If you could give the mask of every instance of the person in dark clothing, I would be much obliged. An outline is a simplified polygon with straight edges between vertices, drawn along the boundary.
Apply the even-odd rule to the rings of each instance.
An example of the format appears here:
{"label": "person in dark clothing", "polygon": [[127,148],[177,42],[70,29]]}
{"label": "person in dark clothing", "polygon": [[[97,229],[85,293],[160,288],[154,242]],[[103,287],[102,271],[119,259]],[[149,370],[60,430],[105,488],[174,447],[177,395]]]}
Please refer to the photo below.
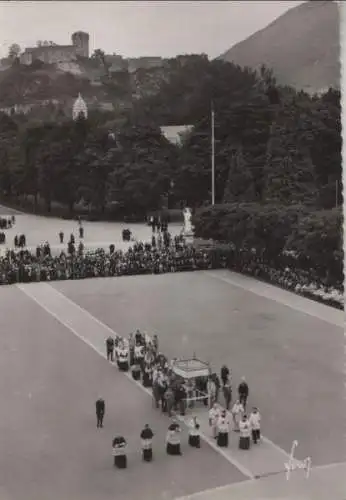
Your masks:
{"label": "person in dark clothing", "polygon": [[165,408],[167,412],[169,417],[172,417],[172,411],[174,407],[175,399],[174,391],[173,391],[172,387],[169,386],[165,392],[164,396],[165,398]]}
{"label": "person in dark clothing", "polygon": [[156,333],[153,337],[152,341],[153,347],[155,354],[158,353],[158,346],[159,348],[158,337]]}
{"label": "person in dark clothing", "polygon": [[230,374],[229,369],[226,365],[223,365],[221,369],[221,374],[220,372],[221,379],[223,386],[226,385],[227,380],[229,375]]}
{"label": "person in dark clothing", "polygon": [[59,236],[60,244],[63,244],[64,240],[64,234],[61,230],[59,233]]}
{"label": "person in dark clothing", "polygon": [[163,413],[165,413],[167,410],[166,404],[167,402],[165,396],[166,391],[168,387],[167,383],[165,379],[161,379],[159,382],[158,388],[159,394],[159,399],[161,402],[161,408]]}
{"label": "person in dark clothing", "polygon": [[146,424],[140,435],[142,447],[142,457],[144,461],[151,462],[153,457],[152,446],[152,440],[154,436],[153,432],[149,426],[150,425]]}
{"label": "person in dark clothing", "polygon": [[239,402],[243,405],[244,409],[245,411],[246,409],[246,405],[249,393],[249,389],[244,377],[242,377],[242,380],[238,387]]}
{"label": "person in dark clothing", "polygon": [[228,411],[229,410],[232,399],[232,389],[231,384],[230,377],[227,377],[227,379],[222,388],[223,392],[224,399],[225,403],[225,407]]}
{"label": "person in dark clothing", "polygon": [[136,345],[140,345],[142,342],[142,335],[139,329],[137,329],[135,335],[135,343]]}
{"label": "person in dark clothing", "polygon": [[217,374],[215,374],[217,373],[213,374],[213,378],[215,385],[215,402],[218,402],[219,398],[219,394],[221,386],[220,380]]}
{"label": "person in dark clothing", "polygon": [[156,216],[154,216],[153,223],[154,233],[156,230],[157,228],[158,230],[158,217]]}
{"label": "person in dark clothing", "polygon": [[51,256],[51,251],[50,246],[48,242],[46,242],[43,247],[43,252],[44,256]]}
{"label": "person in dark clothing", "polygon": [[114,360],[114,341],[113,337],[109,336],[106,340],[106,346],[107,356],[107,360],[113,362]]}
{"label": "person in dark clothing", "polygon": [[156,232],[155,231],[155,223],[153,215],[150,219],[149,224],[150,225],[152,229],[152,233]]}
{"label": "person in dark clothing", "polygon": [[175,391],[175,402],[181,416],[185,416],[185,404],[186,392],[183,386],[184,385],[178,384]]}
{"label": "person in dark clothing", "polygon": [[68,252],[71,256],[72,255],[75,253],[75,247],[73,242],[71,240],[68,244]]}
{"label": "person in dark clothing", "polygon": [[84,237],[84,230],[83,226],[80,226],[79,229],[79,236],[82,240]]}
{"label": "person in dark clothing", "polygon": [[97,427],[98,428],[103,428],[103,422],[105,411],[105,403],[103,399],[101,398],[100,398],[96,401],[95,405],[96,407]]}

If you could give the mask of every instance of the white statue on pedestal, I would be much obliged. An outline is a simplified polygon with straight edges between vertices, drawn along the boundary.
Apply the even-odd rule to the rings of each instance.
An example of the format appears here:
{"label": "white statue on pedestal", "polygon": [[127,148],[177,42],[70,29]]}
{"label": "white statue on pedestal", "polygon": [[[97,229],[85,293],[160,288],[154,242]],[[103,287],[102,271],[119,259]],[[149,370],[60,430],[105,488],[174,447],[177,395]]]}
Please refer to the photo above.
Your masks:
{"label": "white statue on pedestal", "polygon": [[193,236],[193,230],[191,221],[192,215],[190,208],[186,207],[183,212],[184,220],[184,225],[183,232],[185,236]]}

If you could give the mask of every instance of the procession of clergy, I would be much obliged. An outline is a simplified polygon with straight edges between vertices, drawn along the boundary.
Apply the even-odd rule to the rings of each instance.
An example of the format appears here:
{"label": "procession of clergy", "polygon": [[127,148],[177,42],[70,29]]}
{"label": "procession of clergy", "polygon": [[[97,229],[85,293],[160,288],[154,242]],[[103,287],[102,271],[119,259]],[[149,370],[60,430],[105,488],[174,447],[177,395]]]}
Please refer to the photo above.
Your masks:
{"label": "procession of clergy", "polygon": [[[192,395],[194,390],[204,391],[205,397],[203,401],[206,407],[209,403],[209,425],[218,447],[228,447],[230,429],[232,424],[233,431],[239,433],[239,449],[248,450],[252,440],[255,445],[260,441],[260,429],[261,417],[258,409],[254,407],[249,417],[246,414],[246,406],[249,393],[249,389],[244,377],[238,388],[238,397],[229,413],[232,398],[231,375],[227,366],[221,368],[220,378],[214,373],[208,377],[196,379],[196,387],[192,386],[191,381],[185,381],[176,377],[168,360],[158,349],[158,338],[156,334],[151,338],[137,330],[135,334],[130,334],[128,339],[118,336],[114,338],[110,336],[105,340],[108,360],[112,362],[116,361],[119,369],[125,372],[131,370],[133,379],[142,382],[144,387],[151,387],[156,407],[173,417],[173,412],[179,411],[181,416],[185,415],[188,400],[189,407],[193,408]],[[170,455],[182,455],[180,434],[181,430],[179,423],[173,418],[169,426],[166,438],[166,452]],[[112,451],[114,459],[114,466],[121,468],[127,468],[127,443],[125,437],[118,435],[112,441]],[[140,434],[143,461],[151,462],[153,458],[152,443],[154,434],[149,425],[145,425]],[[189,433],[188,442],[191,447],[200,448],[200,425],[196,417],[192,417],[189,426]],[[97,427],[103,427],[103,420],[105,412],[105,401],[101,398],[96,401]],[[222,408],[218,403],[220,389],[223,393],[226,409]]]}

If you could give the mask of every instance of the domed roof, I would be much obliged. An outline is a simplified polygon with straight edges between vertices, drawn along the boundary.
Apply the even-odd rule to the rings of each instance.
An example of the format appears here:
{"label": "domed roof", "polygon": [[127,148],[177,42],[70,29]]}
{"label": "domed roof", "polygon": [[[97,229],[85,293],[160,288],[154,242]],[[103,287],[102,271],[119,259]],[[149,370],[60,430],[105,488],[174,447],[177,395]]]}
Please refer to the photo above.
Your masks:
{"label": "domed roof", "polygon": [[86,102],[85,102],[80,93],[79,93],[78,97],[74,103],[73,106],[72,112],[73,120],[77,120],[81,115],[86,119],[88,115],[88,110]]}
{"label": "domed roof", "polygon": [[81,35],[89,38],[89,33],[82,31],[77,31],[73,33],[72,36],[72,37],[77,36],[81,36]]}

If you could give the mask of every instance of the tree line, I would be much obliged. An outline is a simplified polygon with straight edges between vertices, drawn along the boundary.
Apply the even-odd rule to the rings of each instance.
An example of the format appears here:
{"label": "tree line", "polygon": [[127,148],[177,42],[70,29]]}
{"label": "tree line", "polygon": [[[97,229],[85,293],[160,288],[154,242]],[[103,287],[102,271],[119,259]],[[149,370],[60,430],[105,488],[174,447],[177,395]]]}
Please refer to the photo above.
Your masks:
{"label": "tree line", "polygon": [[341,207],[328,210],[312,210],[310,206],[298,205],[284,206],[273,203],[262,205],[255,203],[233,203],[200,209],[194,215],[193,220],[196,236],[205,239],[211,239],[221,242],[231,243],[236,251],[243,251],[254,252],[264,262],[275,268],[286,267],[288,262],[296,268],[313,271],[326,284],[341,287],[343,282],[342,212]]}

